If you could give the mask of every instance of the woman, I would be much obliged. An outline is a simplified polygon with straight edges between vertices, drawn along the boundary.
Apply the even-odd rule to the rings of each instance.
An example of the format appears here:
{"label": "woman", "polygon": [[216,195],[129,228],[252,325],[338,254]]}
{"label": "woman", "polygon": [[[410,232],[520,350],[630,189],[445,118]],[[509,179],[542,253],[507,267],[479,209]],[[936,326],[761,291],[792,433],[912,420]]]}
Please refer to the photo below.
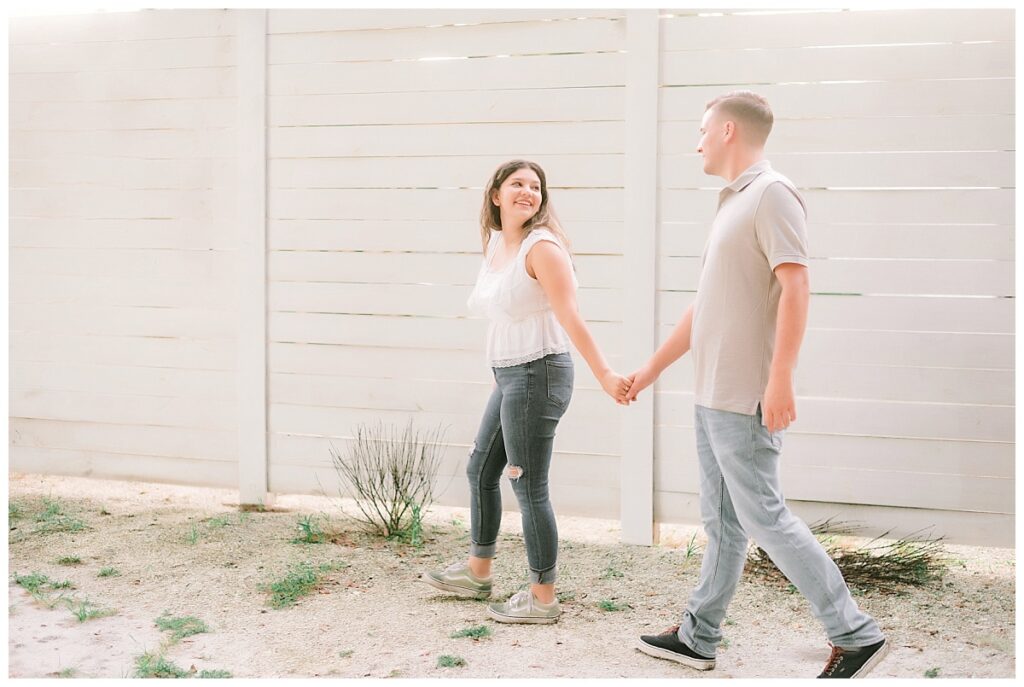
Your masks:
{"label": "woman", "polygon": [[490,318],[486,349],[495,382],[467,467],[471,499],[471,546],[468,561],[422,575],[425,582],[448,593],[484,600],[492,591],[491,570],[502,513],[499,483],[505,468],[519,503],[530,572],[530,588],[513,595],[506,603],[490,603],[487,613],[498,622],[553,623],[561,613],[555,593],[557,530],[548,492],[548,476],[555,430],[571,399],[574,375],[573,361],[568,351],[570,339],[606,392],[624,405],[630,382],[610,369],[578,311],[575,294],[577,284],[566,237],[550,205],[545,175],[540,165],[516,159],[498,168],[485,189],[481,221],[484,260],[468,305],[474,313]]}

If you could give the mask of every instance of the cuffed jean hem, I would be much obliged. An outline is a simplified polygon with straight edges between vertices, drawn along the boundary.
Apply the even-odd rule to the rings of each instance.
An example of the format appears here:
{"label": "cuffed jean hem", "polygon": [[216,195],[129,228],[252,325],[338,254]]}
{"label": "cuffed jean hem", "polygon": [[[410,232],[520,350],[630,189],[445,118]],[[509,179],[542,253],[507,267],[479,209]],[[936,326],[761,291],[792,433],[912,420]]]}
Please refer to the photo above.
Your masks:
{"label": "cuffed jean hem", "polygon": [[715,657],[717,652],[717,644],[708,643],[697,639],[698,630],[704,628],[703,634],[716,634],[719,630],[708,631],[712,629],[691,615],[692,623],[692,636],[688,636],[689,633],[685,632],[682,623],[676,634],[679,640],[699,655],[707,657]]}
{"label": "cuffed jean hem", "polygon": [[481,545],[471,541],[470,550],[470,555],[477,558],[490,559],[494,558],[496,553],[496,542],[488,545]]}
{"label": "cuffed jean hem", "polygon": [[530,582],[533,584],[554,584],[557,577],[557,567],[553,567],[545,571],[535,571],[531,569],[529,574]]}

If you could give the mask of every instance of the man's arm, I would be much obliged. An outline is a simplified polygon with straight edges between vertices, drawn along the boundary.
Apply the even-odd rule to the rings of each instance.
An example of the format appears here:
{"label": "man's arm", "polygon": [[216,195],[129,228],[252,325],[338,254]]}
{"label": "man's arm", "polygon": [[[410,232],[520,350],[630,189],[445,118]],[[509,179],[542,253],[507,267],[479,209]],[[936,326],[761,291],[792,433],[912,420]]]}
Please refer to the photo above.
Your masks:
{"label": "man's arm", "polygon": [[807,266],[795,263],[781,263],[774,271],[782,289],[777,315],[775,345],[767,385],[762,403],[762,415],[764,423],[770,432],[786,428],[797,419],[792,376],[805,330],[809,303],[809,282]]}
{"label": "man's arm", "polygon": [[693,314],[693,305],[691,304],[684,313],[668,337],[645,364],[632,375],[632,383],[625,400],[634,401],[640,391],[653,383],[664,370],[690,350]]}

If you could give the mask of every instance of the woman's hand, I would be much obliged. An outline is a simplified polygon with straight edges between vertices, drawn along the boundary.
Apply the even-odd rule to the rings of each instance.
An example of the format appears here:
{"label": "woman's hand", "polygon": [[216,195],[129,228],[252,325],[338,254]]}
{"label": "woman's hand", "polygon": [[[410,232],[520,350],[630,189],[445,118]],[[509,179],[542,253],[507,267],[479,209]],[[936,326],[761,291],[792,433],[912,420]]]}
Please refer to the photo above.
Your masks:
{"label": "woman's hand", "polygon": [[625,400],[631,385],[631,380],[619,374],[612,370],[609,370],[601,377],[600,382],[604,391],[614,398],[619,405],[629,405],[629,401]]}

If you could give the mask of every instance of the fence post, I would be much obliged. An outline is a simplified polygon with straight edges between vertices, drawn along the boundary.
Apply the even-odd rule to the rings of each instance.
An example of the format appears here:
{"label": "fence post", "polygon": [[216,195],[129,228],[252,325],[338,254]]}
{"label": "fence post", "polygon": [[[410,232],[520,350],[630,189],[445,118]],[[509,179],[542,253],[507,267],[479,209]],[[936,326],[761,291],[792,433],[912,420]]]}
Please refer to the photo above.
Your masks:
{"label": "fence post", "polygon": [[[657,174],[659,59],[659,13],[657,9],[627,10],[627,49],[625,126],[626,130],[624,249],[625,280],[624,289],[626,309],[623,315],[626,362],[630,369],[646,360],[656,348],[657,201],[658,197]],[[654,387],[643,391],[642,401],[624,410],[620,475],[620,514],[623,542],[650,546],[658,539],[653,508],[654,484]]]}
{"label": "fence post", "polygon": [[266,180],[267,10],[235,10],[237,22],[236,44],[238,97],[237,136],[237,185],[239,323],[237,340],[238,455],[240,504],[271,505],[272,495],[268,493],[267,372],[267,269]]}

